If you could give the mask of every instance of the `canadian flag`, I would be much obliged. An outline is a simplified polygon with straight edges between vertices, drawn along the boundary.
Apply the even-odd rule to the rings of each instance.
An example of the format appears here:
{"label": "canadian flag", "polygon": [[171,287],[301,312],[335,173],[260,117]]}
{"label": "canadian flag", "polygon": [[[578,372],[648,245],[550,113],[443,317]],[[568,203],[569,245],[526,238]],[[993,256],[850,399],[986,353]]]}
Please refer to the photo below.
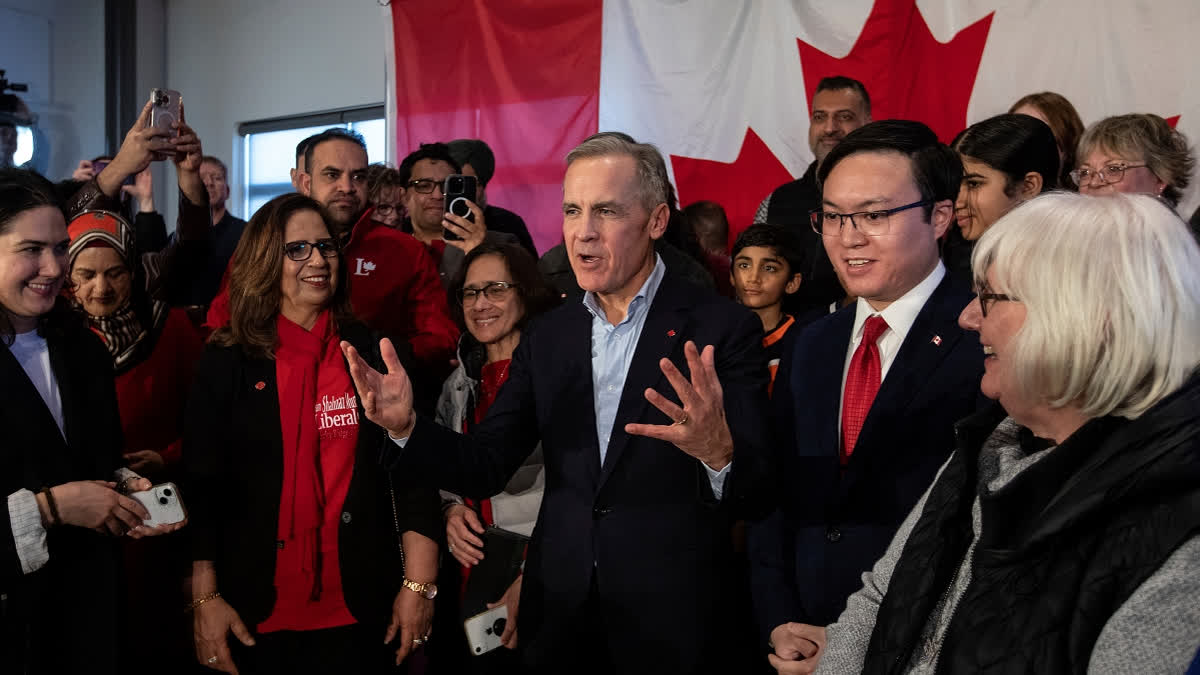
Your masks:
{"label": "canadian flag", "polygon": [[[1191,66],[1191,42],[1200,26],[1200,4],[1191,0],[1100,2],[1078,0],[841,0],[834,2],[769,0],[401,0],[391,2],[395,61],[390,93],[398,158],[425,142],[466,137],[485,139],[497,154],[497,172],[488,189],[489,201],[523,215],[541,251],[561,241],[561,182],[566,152],[596,130],[620,130],[657,145],[668,159],[682,204],[708,198],[723,204],[736,231],[748,225],[760,200],[775,187],[801,174],[813,158],[807,142],[808,103],[820,77],[843,74],[863,81],[871,95],[874,119],[905,118],[926,122],[945,142],[971,123],[1002,112],[1023,95],[1049,89],[1072,100],[1086,124],[1116,113],[1152,112],[1172,120],[1191,140],[1200,135],[1200,76]],[[1200,191],[1193,185],[1180,207],[1186,218],[1200,201]]]}

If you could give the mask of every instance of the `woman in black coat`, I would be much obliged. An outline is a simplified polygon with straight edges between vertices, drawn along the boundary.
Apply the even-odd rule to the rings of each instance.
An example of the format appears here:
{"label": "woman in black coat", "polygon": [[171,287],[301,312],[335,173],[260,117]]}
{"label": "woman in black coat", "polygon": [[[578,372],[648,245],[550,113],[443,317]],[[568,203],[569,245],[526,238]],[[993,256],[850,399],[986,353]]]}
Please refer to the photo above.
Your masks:
{"label": "woman in black coat", "polygon": [[[441,524],[437,493],[416,478],[383,472],[378,459],[388,441],[385,430],[366,420],[339,346],[344,339],[382,363],[377,340],[349,313],[346,269],[317,202],[293,193],[269,201],[252,218],[233,257],[230,278],[231,322],[213,335],[200,365],[185,423],[183,456],[193,524],[193,597],[195,653],[200,664],[228,673],[387,672],[428,639],[436,590],[437,537]],[[230,651],[227,634],[237,637]]]}
{"label": "woman in black coat", "polygon": [[147,490],[151,483],[121,466],[122,436],[109,353],[59,294],[66,282],[68,236],[64,217],[51,183],[33,172],[11,169],[0,171],[0,344],[0,425],[5,431],[0,447],[0,487],[6,497],[6,532],[0,534],[0,648],[6,673],[116,672],[120,601],[117,535],[138,537],[170,531],[178,527],[150,530],[141,525],[147,510],[118,489]]}

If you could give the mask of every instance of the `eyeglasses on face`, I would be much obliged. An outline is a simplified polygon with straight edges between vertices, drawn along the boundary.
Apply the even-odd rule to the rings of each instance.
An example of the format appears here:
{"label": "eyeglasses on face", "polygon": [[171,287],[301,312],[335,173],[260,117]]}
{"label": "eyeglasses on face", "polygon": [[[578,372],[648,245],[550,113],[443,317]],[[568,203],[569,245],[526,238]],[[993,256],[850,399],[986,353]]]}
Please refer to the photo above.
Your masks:
{"label": "eyeglasses on face", "polygon": [[399,207],[395,205],[384,203],[375,204],[375,212],[380,215],[389,215],[398,211]]}
{"label": "eyeglasses on face", "polygon": [[812,228],[816,233],[829,237],[838,236],[841,232],[845,221],[849,219],[853,228],[865,236],[879,236],[888,234],[890,230],[890,215],[932,203],[932,200],[921,200],[912,203],[890,209],[871,211],[865,211],[845,214],[817,209],[810,212],[810,221]]}
{"label": "eyeglasses on face", "polygon": [[478,297],[482,294],[489,302],[499,302],[508,297],[517,286],[514,282],[491,281],[480,287],[465,287],[459,290],[457,295],[460,302],[464,307],[469,307],[474,305]]}
{"label": "eyeglasses on face", "polygon": [[301,241],[295,241],[284,244],[284,251],[288,258],[297,262],[307,261],[311,257],[314,247],[325,258],[332,258],[337,256],[339,251],[335,239],[327,238],[315,242]]}
{"label": "eyeglasses on face", "polygon": [[1094,175],[1098,175],[1102,184],[1115,184],[1121,182],[1127,170],[1136,168],[1147,167],[1145,163],[1114,162],[1096,170],[1087,167],[1083,167],[1072,170],[1068,174],[1077,187],[1090,184]]}
{"label": "eyeglasses on face", "polygon": [[988,314],[989,308],[997,302],[1017,302],[1018,300],[1006,294],[993,293],[986,290],[981,290],[977,295],[979,300],[982,317],[986,318]]}
{"label": "eyeglasses on face", "polygon": [[418,179],[410,181],[407,185],[408,188],[412,189],[421,194],[430,194],[434,191],[435,187],[444,194],[444,189],[441,182],[430,179]]}

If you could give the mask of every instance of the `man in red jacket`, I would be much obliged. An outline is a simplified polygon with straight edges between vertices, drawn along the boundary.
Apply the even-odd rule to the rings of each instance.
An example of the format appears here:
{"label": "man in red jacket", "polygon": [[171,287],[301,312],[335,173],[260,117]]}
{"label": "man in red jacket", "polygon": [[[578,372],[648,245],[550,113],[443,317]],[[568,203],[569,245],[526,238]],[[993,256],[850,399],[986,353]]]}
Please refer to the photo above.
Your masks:
{"label": "man in red jacket", "polygon": [[[459,332],[447,312],[446,297],[433,261],[423,245],[410,235],[392,229],[372,219],[366,200],[367,151],[361,134],[333,127],[312,138],[305,155],[305,172],[299,175],[300,191],[325,205],[330,227],[342,241],[344,264],[348,265],[351,300],[355,314],[375,331],[410,343],[415,359],[429,372],[445,374],[453,355]],[[210,306],[205,326],[214,330],[228,321],[227,271],[221,291]]]}

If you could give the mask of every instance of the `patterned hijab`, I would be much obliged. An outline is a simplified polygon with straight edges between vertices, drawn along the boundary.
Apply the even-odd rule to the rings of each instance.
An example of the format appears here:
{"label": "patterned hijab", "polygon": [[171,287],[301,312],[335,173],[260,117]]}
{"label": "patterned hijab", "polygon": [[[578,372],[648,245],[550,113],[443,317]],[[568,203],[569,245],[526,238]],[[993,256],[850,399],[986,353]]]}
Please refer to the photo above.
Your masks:
{"label": "patterned hijab", "polygon": [[165,322],[169,308],[166,302],[152,300],[140,285],[149,281],[156,271],[148,259],[143,261],[143,273],[139,274],[134,258],[135,247],[132,227],[119,215],[109,211],[89,210],[81,213],[72,220],[68,227],[70,240],[68,269],[72,269],[81,250],[95,246],[106,246],[114,249],[126,264],[134,280],[129,299],[109,316],[91,316],[77,299],[73,299],[73,305],[86,315],[90,327],[104,342],[113,358],[115,371],[119,374],[139,363],[150,350],[153,341],[145,340],[149,335],[157,336]]}

